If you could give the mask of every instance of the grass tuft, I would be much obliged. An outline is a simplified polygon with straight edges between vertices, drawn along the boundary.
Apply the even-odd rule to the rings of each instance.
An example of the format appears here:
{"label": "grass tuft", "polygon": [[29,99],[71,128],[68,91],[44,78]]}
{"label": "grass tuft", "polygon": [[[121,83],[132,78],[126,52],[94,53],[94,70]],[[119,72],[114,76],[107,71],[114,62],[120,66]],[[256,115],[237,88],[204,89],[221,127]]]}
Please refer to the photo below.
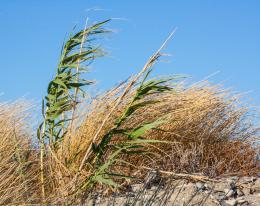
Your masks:
{"label": "grass tuft", "polygon": [[37,152],[32,143],[32,133],[28,126],[28,122],[29,112],[31,107],[29,103],[23,100],[19,100],[15,102],[8,102],[0,103],[0,205],[18,205],[31,204],[38,201],[37,193],[39,188],[38,181],[38,163]]}

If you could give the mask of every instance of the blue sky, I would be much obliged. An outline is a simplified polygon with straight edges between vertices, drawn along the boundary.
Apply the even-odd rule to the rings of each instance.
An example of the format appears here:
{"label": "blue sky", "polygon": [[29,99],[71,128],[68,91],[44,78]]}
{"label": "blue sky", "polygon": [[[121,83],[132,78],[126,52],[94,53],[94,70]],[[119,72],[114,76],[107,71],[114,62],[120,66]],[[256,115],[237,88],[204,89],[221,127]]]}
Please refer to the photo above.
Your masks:
{"label": "blue sky", "polygon": [[64,37],[76,23],[81,28],[87,16],[92,22],[108,18],[115,18],[109,26],[117,31],[113,34],[108,36],[102,44],[111,53],[108,57],[98,60],[92,67],[92,72],[89,77],[98,80],[98,90],[105,90],[134,73],[140,70],[147,59],[161,44],[174,27],[178,27],[177,33],[167,47],[166,52],[172,55],[163,62],[156,66],[156,74],[167,74],[182,73],[191,75],[194,81],[198,81],[211,74],[221,71],[210,80],[216,83],[223,82],[224,86],[240,92],[253,91],[249,94],[259,106],[260,100],[260,2],[256,0],[242,1],[202,1],[176,1],[172,0],[156,1],[141,1],[134,0],[130,1],[70,0],[46,0],[42,1],[26,0],[1,0],[0,5],[0,43],[1,47],[0,54],[1,66],[0,93],[4,93],[0,98],[6,100],[15,99],[25,95],[29,98],[38,100],[45,94],[47,83],[53,76]]}

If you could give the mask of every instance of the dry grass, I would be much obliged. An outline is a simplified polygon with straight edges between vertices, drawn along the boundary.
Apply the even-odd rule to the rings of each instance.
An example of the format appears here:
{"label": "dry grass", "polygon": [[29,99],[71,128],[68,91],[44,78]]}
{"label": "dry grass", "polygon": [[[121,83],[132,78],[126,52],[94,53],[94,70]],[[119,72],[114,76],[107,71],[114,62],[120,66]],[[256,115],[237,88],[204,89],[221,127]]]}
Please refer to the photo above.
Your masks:
{"label": "dry grass", "polygon": [[[239,96],[232,95],[227,91],[216,85],[212,85],[206,82],[185,88],[180,82],[173,92],[148,96],[147,98],[154,100],[159,100],[159,102],[138,110],[120,127],[125,128],[133,128],[146,122],[150,122],[162,117],[168,121],[159,127],[145,134],[144,138],[151,139],[168,140],[171,144],[160,143],[146,145],[148,153],[140,155],[131,155],[127,154],[121,155],[119,159],[128,161],[131,165],[122,164],[119,160],[111,169],[115,172],[127,174],[139,177],[143,177],[147,172],[146,167],[179,173],[199,173],[212,177],[229,174],[246,175],[253,175],[260,170],[258,157],[259,145],[251,146],[259,140],[259,131],[250,120],[249,108],[242,106],[239,102]],[[0,205],[9,203],[23,205],[41,202],[39,170],[39,151],[31,143],[32,138],[26,124],[28,106],[23,102],[0,105],[0,126],[1,130],[0,155]],[[92,139],[107,113],[111,108],[125,86],[124,84],[94,99],[90,102],[81,105],[78,121],[74,121],[75,129],[66,136],[59,149],[54,151],[46,144],[45,171],[46,202],[53,204],[69,204],[67,197],[71,195],[71,183],[78,169],[86,150],[90,146]],[[100,134],[99,139],[113,127],[115,121],[121,114],[127,106],[135,92],[133,88],[106,123]],[[83,182],[92,174],[93,170],[91,163],[87,162],[79,177],[79,182]],[[123,136],[117,135],[110,144],[121,142]],[[85,193],[80,193],[81,199]],[[111,152],[108,150],[107,155]]]}
{"label": "dry grass", "polygon": [[[232,95],[228,90],[222,90],[220,86],[210,84],[206,82],[185,88],[182,83],[178,84],[174,92],[154,95],[147,97],[153,100],[161,100],[157,103],[138,110],[120,127],[123,128],[132,128],[141,125],[145,122],[151,122],[159,118],[164,118],[168,121],[158,128],[147,133],[143,138],[150,139],[168,140],[171,144],[160,143],[152,144],[147,144],[147,153],[140,155],[134,154],[123,154],[118,158],[119,160],[111,169],[111,171],[122,174],[139,177],[144,177],[147,173],[147,168],[158,169],[165,171],[180,173],[199,173],[210,177],[214,177],[224,175],[253,175],[260,171],[260,165],[256,155],[259,154],[259,145],[255,144],[259,139],[259,128],[256,128],[251,120],[250,112],[249,108],[240,104],[238,95]],[[48,159],[46,159],[48,165],[47,184],[49,201],[59,203],[64,201],[69,202],[66,198],[71,195],[73,179],[77,173],[86,150],[91,145],[92,139],[107,113],[114,104],[123,89],[125,85],[121,86],[102,95],[90,102],[81,106],[78,123],[75,121],[74,125],[78,125],[72,132],[66,136],[61,146],[56,152],[52,151],[48,148]],[[135,90],[133,89],[110,117],[104,126],[99,137],[100,138],[110,130],[114,125],[115,120],[118,118],[127,106]],[[79,177],[79,182],[84,182],[92,175],[95,170],[91,162],[87,162]],[[114,137],[110,144],[112,145],[125,140],[119,135]],[[122,160],[128,161],[129,164],[122,163]],[[83,198],[84,193],[81,193],[79,199]],[[107,157],[111,151],[107,150]]]}
{"label": "dry grass", "polygon": [[[256,128],[250,119],[248,108],[239,104],[239,96],[232,95],[227,91],[216,85],[211,85],[205,82],[200,84],[185,88],[180,83],[176,88],[175,92],[150,96],[149,98],[160,102],[136,111],[121,128],[133,128],[146,122],[151,122],[159,118],[163,118],[167,119],[167,123],[163,124],[159,130],[153,130],[145,135],[144,138],[166,140],[175,144],[153,144],[148,146],[150,152],[145,155],[122,155],[121,159],[127,160],[135,166],[130,167],[125,165],[118,166],[114,169],[121,173],[124,171],[131,175],[135,174],[140,176],[142,166],[155,168],[169,171],[191,173],[200,173],[213,177],[225,174],[232,173],[243,175],[256,173],[259,169],[259,163],[256,158],[259,148],[257,145],[254,149],[251,145],[258,140],[259,142],[259,128]],[[94,134],[109,110],[113,105],[123,86],[121,86],[97,98],[93,101],[85,114],[84,121],[79,127],[73,135],[68,135],[64,142],[63,151],[58,154],[66,159],[63,165],[67,165],[71,173],[75,173],[83,157],[85,151],[90,145]],[[116,119],[122,112],[135,92],[131,92],[106,123],[99,137],[101,137],[112,128]],[[121,141],[123,137],[117,136],[111,144]],[[66,147],[69,138],[71,147]],[[88,170],[85,170],[85,175],[89,175]],[[86,168],[91,169],[87,164]]]}
{"label": "dry grass", "polygon": [[31,134],[27,124],[28,111],[29,105],[23,101],[18,101],[13,103],[0,103],[0,205],[10,205],[8,204],[17,205],[31,204],[38,200],[37,191],[37,170],[38,170],[36,153],[32,149],[31,138]]}

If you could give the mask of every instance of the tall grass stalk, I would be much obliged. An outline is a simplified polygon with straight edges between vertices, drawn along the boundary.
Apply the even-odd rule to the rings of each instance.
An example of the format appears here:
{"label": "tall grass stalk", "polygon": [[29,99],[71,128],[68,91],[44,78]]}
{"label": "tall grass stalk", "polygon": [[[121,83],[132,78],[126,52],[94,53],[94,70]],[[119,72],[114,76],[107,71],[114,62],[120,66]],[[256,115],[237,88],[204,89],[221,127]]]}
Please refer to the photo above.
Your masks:
{"label": "tall grass stalk", "polygon": [[[160,53],[162,49],[163,49],[174,34],[176,30],[176,28],[168,37],[158,50],[151,56],[142,69],[130,83],[128,84],[123,93],[118,99],[117,101],[110,111],[104,119],[99,128],[94,136],[92,140],[92,144],[94,144],[97,138],[105,124],[108,120],[111,115],[122,101],[126,95],[131,89],[133,86],[139,79],[156,61],[161,55]],[[77,177],[84,166],[85,163],[89,156],[91,151],[92,151],[92,146],[89,146],[83,158],[78,171],[75,177],[76,181],[77,179]]]}
{"label": "tall grass stalk", "polygon": [[[146,101],[139,103],[137,102],[149,95],[163,93],[172,90],[172,87],[165,85],[174,78],[161,79],[155,80],[157,79],[146,81],[152,70],[151,68],[161,55],[161,51],[172,37],[175,32],[175,29],[168,37],[159,49],[152,55],[139,73],[128,84],[110,111],[105,117],[97,131],[93,137],[89,146],[82,160],[78,170],[73,180],[74,189],[77,187],[78,177],[84,166],[86,161],[93,165],[95,171],[83,184],[82,188],[90,187],[97,182],[103,184],[109,185],[114,187],[116,185],[110,177],[114,175],[116,176],[127,177],[123,174],[109,174],[108,169],[117,161],[117,157],[122,153],[133,151],[130,153],[137,153],[133,149],[139,148],[143,148],[143,144],[154,143],[166,143],[165,141],[157,140],[146,140],[142,139],[142,135],[150,130],[156,128],[165,121],[159,119],[153,122],[145,123],[139,127],[133,128],[129,131],[120,129],[121,124],[137,110],[150,104],[156,104],[156,101]],[[117,107],[132,88],[139,80],[142,75],[145,75],[139,86],[136,90],[136,93],[132,100],[119,118],[115,122],[113,127],[103,136],[99,142],[96,142],[101,130]],[[113,145],[115,151],[104,160],[107,149],[111,147],[110,143],[113,136],[121,134],[128,138],[122,143]]]}
{"label": "tall grass stalk", "polygon": [[44,200],[46,200],[45,193],[45,189],[44,172],[44,155],[45,149],[44,134],[46,125],[45,118],[42,126],[41,131],[41,133],[37,136],[39,136],[40,144],[40,179],[41,187],[42,201],[43,203],[47,202]]}
{"label": "tall grass stalk", "polygon": [[[87,28],[87,23],[84,29],[73,35],[72,34],[64,45],[62,49],[61,55],[56,74],[53,79],[48,85],[47,94],[42,104],[43,121],[39,126],[37,134],[40,142],[40,163],[41,173],[42,195],[43,202],[45,202],[44,160],[45,146],[46,141],[48,141],[51,148],[56,149],[60,146],[59,142],[63,141],[64,136],[66,135],[72,122],[73,122],[75,109],[78,102],[78,96],[80,91],[84,96],[84,90],[82,89],[84,86],[92,84],[93,82],[85,79],[80,76],[88,70],[87,66],[96,58],[104,55],[104,53],[100,47],[94,44],[95,38],[100,35],[109,32],[101,27],[110,20],[107,20],[93,25]],[[87,36],[92,37],[88,39],[84,38]],[[66,117],[71,113],[71,118]],[[85,66],[80,64],[85,62]]]}
{"label": "tall grass stalk", "polygon": [[[74,104],[72,110],[71,120],[69,128],[71,130],[73,127],[73,122],[75,118],[76,104]],[[79,79],[79,73],[80,63],[81,63],[79,58],[77,62],[76,73],[76,83],[78,83]],[[83,48],[85,40],[87,34],[86,34],[82,36],[82,40],[80,45],[79,54],[81,55],[83,51]],[[77,100],[79,89],[77,86],[74,90],[74,102],[78,102]],[[84,30],[88,29],[87,28],[88,23],[88,19],[87,17],[85,24]]]}

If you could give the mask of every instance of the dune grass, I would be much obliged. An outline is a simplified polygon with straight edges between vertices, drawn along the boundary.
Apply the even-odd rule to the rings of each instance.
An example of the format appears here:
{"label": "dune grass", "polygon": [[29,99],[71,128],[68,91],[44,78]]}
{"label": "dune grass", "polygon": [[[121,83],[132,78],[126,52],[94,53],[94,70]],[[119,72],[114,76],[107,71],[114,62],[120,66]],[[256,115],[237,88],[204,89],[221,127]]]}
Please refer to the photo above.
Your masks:
{"label": "dune grass", "polygon": [[144,178],[149,170],[157,170],[179,174],[195,174],[212,178],[223,175],[254,175],[260,171],[259,157],[259,130],[254,123],[251,114],[251,108],[240,103],[240,97],[221,87],[205,81],[196,84],[190,85],[185,82],[182,76],[158,77],[150,78],[153,66],[162,56],[162,50],[173,33],[169,37],[163,44],[150,58],[138,74],[114,88],[100,95],[86,99],[84,95],[84,87],[94,83],[90,80],[86,80],[83,72],[88,71],[89,64],[99,57],[103,56],[104,52],[97,42],[98,38],[109,31],[105,27],[109,20],[88,26],[75,34],[71,34],[64,44],[56,73],[48,86],[47,93],[42,104],[43,121],[37,129],[38,145],[33,145],[34,134],[28,130],[28,106],[22,101],[0,104],[0,180],[0,204],[41,204],[72,205],[81,202],[89,191],[102,187],[109,189],[120,189],[119,185],[132,183],[137,179]]}
{"label": "dune grass", "polygon": [[11,102],[0,103],[0,139],[1,137],[0,146],[0,205],[17,205],[33,203],[39,201],[38,197],[39,189],[38,191],[39,186],[38,177],[39,169],[38,153],[32,142],[32,134],[28,126],[27,117],[29,117],[30,105],[29,103],[22,100]]}

